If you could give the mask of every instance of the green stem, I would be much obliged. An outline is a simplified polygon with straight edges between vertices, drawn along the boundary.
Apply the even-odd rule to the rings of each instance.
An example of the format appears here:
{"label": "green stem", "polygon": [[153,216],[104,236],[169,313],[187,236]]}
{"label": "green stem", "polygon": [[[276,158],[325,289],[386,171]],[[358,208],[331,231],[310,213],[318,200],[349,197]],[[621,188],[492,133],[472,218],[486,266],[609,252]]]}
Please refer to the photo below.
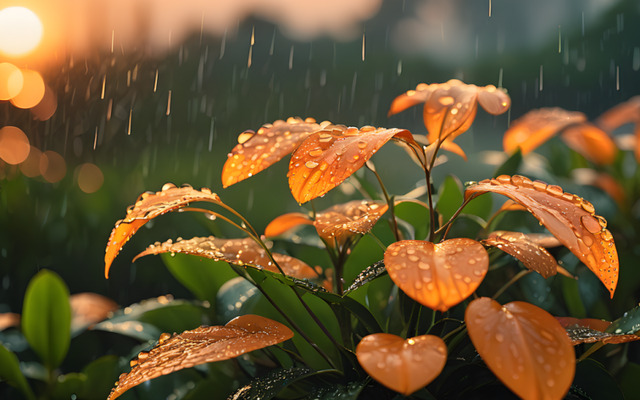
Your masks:
{"label": "green stem", "polygon": [[578,358],[577,362],[580,362],[584,360],[592,354],[604,346],[604,342],[599,342],[595,343],[591,346]]}
{"label": "green stem", "polygon": [[494,300],[498,298],[505,291],[512,285],[518,281],[518,280],[532,272],[531,270],[523,270],[514,276],[504,285],[496,292],[492,298]]}
{"label": "green stem", "polygon": [[394,206],[392,197],[390,197],[383,182],[381,178],[377,172],[374,167],[370,166],[368,163],[364,165],[366,165],[369,170],[373,172],[381,188],[384,197],[387,203],[389,209],[391,213],[391,220],[392,220],[394,236],[397,241],[401,240],[398,225],[395,214]]}
{"label": "green stem", "polygon": [[462,204],[456,211],[449,220],[438,229],[435,233],[435,234],[439,234],[443,229],[447,229],[446,230],[442,238],[443,241],[446,237],[448,232],[452,224],[452,223],[462,211],[465,207],[472,199],[470,196],[469,198],[465,199]]}

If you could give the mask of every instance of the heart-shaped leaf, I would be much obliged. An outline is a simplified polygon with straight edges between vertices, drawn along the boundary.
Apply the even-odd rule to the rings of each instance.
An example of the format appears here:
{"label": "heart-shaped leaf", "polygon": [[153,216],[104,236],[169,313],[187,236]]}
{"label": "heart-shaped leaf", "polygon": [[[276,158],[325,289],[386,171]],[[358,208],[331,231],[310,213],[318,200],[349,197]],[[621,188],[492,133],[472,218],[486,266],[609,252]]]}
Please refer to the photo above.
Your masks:
{"label": "heart-shaped leaf", "polygon": [[274,237],[279,236],[292,229],[302,225],[312,225],[313,222],[308,215],[296,212],[283,214],[277,217],[270,222],[265,229],[265,237]]}
{"label": "heart-shaped leaf", "polygon": [[465,198],[478,195],[486,192],[492,192],[502,194],[523,205],[565,246],[583,262],[603,283],[613,296],[617,285],[619,268],[618,255],[612,235],[606,228],[606,219],[596,215],[593,205],[589,202],[573,194],[563,192],[562,188],[539,181],[533,182],[527,178],[519,175],[510,176],[502,175],[495,179],[485,180],[467,187],[465,193]]}
{"label": "heart-shaped leaf", "polygon": [[336,243],[341,246],[351,237],[357,235],[366,233],[371,230],[380,217],[389,209],[387,203],[365,200],[355,200],[346,203],[335,205],[323,211],[316,214],[316,218],[313,223],[320,237],[327,243],[332,244]]}
{"label": "heart-shaped leaf", "polygon": [[222,203],[217,194],[212,193],[210,189],[203,188],[199,191],[188,185],[178,188],[174,184],[168,183],[163,186],[161,191],[155,193],[151,192],[146,192],[140,195],[133,206],[128,207],[125,218],[116,222],[115,226],[110,235],[105,253],[105,278],[108,279],[109,271],[111,264],[123,246],[135,233],[140,227],[150,220],[156,217],[175,210],[185,207],[191,202],[204,201],[215,203]]}
{"label": "heart-shaped leaf", "polygon": [[314,119],[310,118],[303,120],[299,118],[288,118],[286,122],[282,120],[276,121],[272,124],[266,124],[255,133],[248,131],[239,135],[237,144],[228,155],[228,158],[223,167],[222,176],[223,187],[227,187],[254,175],[277,162],[290,153],[305,139],[312,133],[330,125],[329,121],[317,124]]}
{"label": "heart-shaped leaf", "polygon": [[531,304],[517,301],[502,305],[489,298],[478,298],[469,304],[465,313],[465,320],[470,338],[476,349],[487,365],[506,386],[523,399],[561,399],[567,392],[573,380],[575,369],[575,356],[572,344],[564,329],[555,318],[543,310]]}
{"label": "heart-shaped leaf", "polygon": [[464,300],[475,291],[484,278],[488,270],[488,254],[481,244],[471,239],[463,238],[455,238],[436,244],[427,241],[413,240],[405,240],[394,243],[387,248],[384,257],[384,263],[391,278],[398,287],[410,297],[422,304],[435,310],[445,311]]}
{"label": "heart-shaped leaf", "polygon": [[603,342],[605,344],[615,344],[624,343],[632,341],[640,340],[640,336],[634,334],[614,333],[607,332],[608,327],[611,325],[611,322],[595,319],[585,318],[587,319],[579,319],[568,317],[555,317],[565,329],[573,345],[585,343]]}
{"label": "heart-shaped leaf", "polygon": [[353,173],[364,165],[371,156],[392,138],[406,142],[419,147],[408,130],[398,129],[375,128],[371,126],[367,126],[360,128],[340,126],[335,126],[315,132],[303,141],[294,152],[290,161],[288,175],[290,188],[294,197],[299,203],[303,203],[326,193],[338,185]]}
{"label": "heart-shaped leaf", "polygon": [[431,335],[424,335],[406,339],[388,333],[376,333],[364,337],[357,346],[356,353],[359,363],[370,376],[383,385],[395,391],[407,396],[427,385],[437,377],[444,367],[447,357],[447,346],[441,338]]}
{"label": "heart-shaped leaf", "polygon": [[521,261],[526,268],[537,272],[545,278],[555,275],[558,271],[558,265],[556,260],[544,247],[537,245],[534,241],[530,240],[526,234],[519,232],[496,231],[491,233],[489,237],[482,241],[483,244],[497,248]]}
{"label": "heart-shaped leaf", "polygon": [[568,146],[589,160],[599,165],[607,165],[612,164],[615,159],[617,152],[617,147],[609,135],[599,128],[594,125],[587,123],[583,123],[578,125],[570,126],[563,131],[561,135],[562,138]]}
{"label": "heart-shaped leaf", "polygon": [[[270,259],[265,250],[250,238],[236,239],[223,239],[210,236],[208,237],[196,237],[186,240],[179,240],[175,242],[169,240],[163,243],[158,242],[137,255],[133,261],[141,257],[152,254],[171,253],[181,253],[194,255],[219,261],[225,261],[232,264],[249,266],[274,272],[278,272],[277,268]],[[287,275],[300,279],[317,277],[315,271],[308,265],[302,261],[287,255],[273,253],[274,259]]]}
{"label": "heart-shaped leaf", "polygon": [[141,352],[136,359],[131,361],[132,369],[129,373],[122,374],[109,396],[107,400],[113,400],[129,389],[148,380],[180,370],[205,363],[230,359],[246,353],[280,343],[293,337],[293,332],[283,324],[257,315],[246,315],[235,318],[223,326],[204,326],[172,336],[166,333],[161,335],[157,345],[148,352]]}

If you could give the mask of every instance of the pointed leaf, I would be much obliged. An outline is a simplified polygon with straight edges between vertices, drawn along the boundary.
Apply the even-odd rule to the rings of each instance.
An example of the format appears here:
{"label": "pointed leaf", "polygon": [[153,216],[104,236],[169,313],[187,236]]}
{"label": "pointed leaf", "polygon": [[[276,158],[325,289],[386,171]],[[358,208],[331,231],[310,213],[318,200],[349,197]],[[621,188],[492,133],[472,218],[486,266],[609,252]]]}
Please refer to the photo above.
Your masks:
{"label": "pointed leaf", "polygon": [[435,89],[438,88],[438,84],[431,84],[421,83],[417,85],[415,90],[410,90],[401,95],[397,96],[393,101],[388,112],[388,116],[396,114],[418,104],[425,103],[429,98]]}
{"label": "pointed leaf", "polygon": [[0,379],[19,389],[25,397],[30,400],[34,400],[35,396],[30,387],[25,377],[20,369],[19,361],[16,355],[5,347],[1,342],[0,344]]}
{"label": "pointed leaf", "polygon": [[561,135],[562,139],[566,142],[568,146],[589,160],[599,165],[611,165],[615,159],[617,152],[617,147],[609,135],[599,128],[591,124],[583,123],[582,124],[571,126],[564,130]]}
{"label": "pointed leaf", "polygon": [[624,343],[632,341],[640,340],[640,336],[634,334],[614,333],[607,332],[608,327],[611,325],[611,322],[594,319],[579,319],[568,317],[555,317],[565,329],[573,345],[585,343],[603,342],[605,344],[615,344]]}
{"label": "pointed leaf", "polygon": [[[277,268],[269,258],[265,250],[250,238],[238,239],[223,239],[211,236],[207,237],[196,237],[186,240],[168,241],[151,245],[145,250],[137,255],[133,260],[134,261],[141,257],[152,254],[171,253],[180,253],[194,255],[219,261],[225,261],[232,264],[249,266],[261,269],[263,268],[273,272],[278,272]],[[287,255],[273,253],[273,257],[286,274],[298,278],[313,278],[318,276],[314,270],[302,261]]]}
{"label": "pointed leaf", "polygon": [[407,295],[422,304],[435,310],[445,311],[464,300],[475,291],[484,278],[488,270],[488,254],[481,244],[473,240],[465,238],[455,238],[436,244],[427,241],[411,240],[405,240],[394,243],[387,248],[384,257],[384,263],[391,278],[398,287]]}
{"label": "pointed leaf", "polygon": [[150,220],[156,217],[175,210],[185,207],[191,202],[202,201],[217,203],[221,203],[220,197],[207,188],[203,188],[199,191],[188,185],[178,188],[170,183],[166,183],[163,187],[161,191],[155,193],[151,192],[146,192],[140,195],[133,206],[128,207],[125,218],[117,222],[110,235],[105,253],[105,278],[108,278],[109,271],[111,264],[124,244],[131,238],[140,227]]}
{"label": "pointed leaf", "polygon": [[545,278],[555,275],[558,271],[558,265],[556,259],[544,248],[538,245],[529,239],[526,234],[519,232],[495,231],[490,234],[489,238],[482,240],[483,244],[497,248],[521,261],[526,268],[537,272]]}
{"label": "pointed leaf", "polygon": [[603,283],[613,296],[617,285],[619,265],[617,252],[612,235],[606,228],[606,219],[596,215],[592,204],[576,195],[563,192],[562,188],[539,181],[533,182],[525,177],[517,175],[511,177],[503,175],[495,179],[487,180],[468,186],[465,192],[465,197],[473,196],[487,192],[492,192],[504,195],[523,205],[565,246],[585,264]]}
{"label": "pointed leaf", "polygon": [[337,243],[340,247],[351,237],[358,235],[364,234],[371,230],[381,216],[389,209],[387,203],[365,200],[355,200],[345,203],[335,205],[323,211],[316,214],[316,218],[313,223],[320,237],[327,243],[332,244]]}
{"label": "pointed leaf", "polygon": [[262,127],[254,134],[249,131],[242,133],[238,138],[238,143],[229,154],[222,171],[222,183],[225,188],[254,175],[277,162],[290,153],[305,139],[312,133],[329,125],[329,122],[317,123],[314,119],[310,118],[303,120],[299,118],[288,118],[286,122],[281,120],[276,121],[272,124],[267,124]]}
{"label": "pointed leaf", "polygon": [[622,317],[614,321],[605,331],[618,334],[635,334],[640,331],[640,305],[631,310],[624,313]]}
{"label": "pointed leaf", "polygon": [[543,310],[531,304],[523,302],[511,302],[503,306],[489,298],[478,298],[468,305],[465,315],[469,336],[476,349],[487,365],[506,386],[520,397],[526,399],[561,399],[567,392],[573,379],[575,370],[575,356],[573,347],[565,331],[555,318]]}
{"label": "pointed leaf", "polygon": [[289,166],[288,176],[290,189],[297,202],[303,203],[327,193],[364,165],[371,156],[392,138],[416,145],[410,132],[406,130],[396,129],[375,128],[371,126],[366,126],[359,129],[354,127],[335,126],[314,133],[307,138],[293,153]]}
{"label": "pointed leaf", "polygon": [[519,147],[523,154],[527,154],[548,140],[559,131],[571,125],[586,122],[587,118],[584,113],[568,111],[560,108],[541,108],[527,113],[513,122],[503,137],[503,147],[506,152],[510,153],[514,151]]}
{"label": "pointed leaf", "polygon": [[373,264],[366,268],[358,275],[354,281],[344,292],[345,295],[361,287],[375,279],[387,273],[387,271],[383,261],[382,260]]}
{"label": "pointed leaf", "polygon": [[361,340],[356,349],[356,353],[359,363],[370,376],[388,388],[407,396],[427,385],[437,377],[444,367],[447,357],[447,346],[441,338],[431,335],[424,335],[406,339],[388,333],[379,333],[366,336]]}
{"label": "pointed leaf", "polygon": [[205,363],[230,359],[246,353],[280,343],[293,337],[293,332],[281,323],[255,315],[245,315],[234,319],[223,326],[204,326],[172,336],[165,334],[161,336],[156,346],[148,352],[141,352],[136,359],[131,361],[132,369],[129,373],[121,375],[115,386],[107,400],[115,399],[129,389],[145,381],[183,369],[188,368]]}
{"label": "pointed leaf", "polygon": [[292,229],[302,225],[312,225],[313,221],[305,214],[294,212],[281,215],[277,217],[269,223],[265,229],[264,235],[267,237],[274,237],[279,236]]}

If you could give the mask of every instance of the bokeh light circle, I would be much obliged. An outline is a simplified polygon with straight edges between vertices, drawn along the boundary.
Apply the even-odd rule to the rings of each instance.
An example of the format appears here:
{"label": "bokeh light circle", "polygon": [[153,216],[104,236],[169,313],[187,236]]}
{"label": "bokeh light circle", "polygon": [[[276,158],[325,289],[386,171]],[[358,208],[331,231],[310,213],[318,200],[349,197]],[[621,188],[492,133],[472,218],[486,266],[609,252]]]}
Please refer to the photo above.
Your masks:
{"label": "bokeh light circle", "polygon": [[7,164],[17,165],[26,160],[30,151],[30,146],[28,137],[26,135],[21,129],[14,126],[6,126],[1,128],[0,129],[0,159],[4,160]]}
{"label": "bokeh light circle", "polygon": [[66,174],[66,163],[63,157],[58,153],[54,151],[49,150],[42,153],[40,160],[40,172],[45,180],[51,183],[56,183],[63,179]]}
{"label": "bokeh light circle", "polygon": [[7,62],[0,63],[0,101],[10,100],[20,92],[23,86],[23,81],[24,81],[22,73],[19,68],[12,64]]}
{"label": "bokeh light circle", "polygon": [[43,27],[42,23],[36,14],[30,10],[24,7],[10,7],[0,10],[0,52],[7,54],[5,55],[16,57],[25,55],[35,49],[41,41],[43,33]]}
{"label": "bokeh light circle", "polygon": [[22,70],[23,79],[24,79],[22,90],[15,96],[11,99],[11,103],[16,107],[26,109],[36,106],[42,99],[45,93],[45,86],[43,78],[37,71],[31,70]]}
{"label": "bokeh light circle", "polygon": [[40,175],[40,161],[42,156],[42,152],[37,148],[32,145],[28,157],[23,162],[19,164],[19,168],[23,175],[30,178],[34,178]]}
{"label": "bokeh light circle", "polygon": [[104,181],[104,176],[100,168],[94,164],[90,163],[86,163],[79,166],[77,170],[77,182],[80,189],[84,192],[89,194],[98,191],[101,187]]}

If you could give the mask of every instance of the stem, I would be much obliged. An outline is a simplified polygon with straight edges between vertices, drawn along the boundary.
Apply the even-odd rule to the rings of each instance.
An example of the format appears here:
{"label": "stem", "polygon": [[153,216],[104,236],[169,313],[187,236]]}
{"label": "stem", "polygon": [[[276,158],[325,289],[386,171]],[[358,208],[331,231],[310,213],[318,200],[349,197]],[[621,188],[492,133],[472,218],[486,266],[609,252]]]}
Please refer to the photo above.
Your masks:
{"label": "stem", "polygon": [[513,277],[495,293],[492,299],[496,299],[505,291],[512,285],[518,281],[518,280],[532,272],[531,270],[522,270],[517,274]]}
{"label": "stem", "polygon": [[433,202],[433,195],[431,181],[431,176],[428,168],[424,168],[427,191],[428,202],[429,212],[429,216],[430,220],[429,227],[429,234],[427,240],[432,243],[435,232],[435,228],[436,220],[434,207]]}
{"label": "stem", "polygon": [[384,197],[387,203],[389,209],[391,213],[391,220],[392,220],[394,236],[397,241],[401,240],[398,225],[395,214],[394,208],[393,199],[389,196],[385,186],[381,178],[375,169],[366,164],[369,170],[373,172],[381,188]]}
{"label": "stem", "polygon": [[467,204],[472,200],[472,197],[468,197],[470,198],[465,199],[462,204],[456,211],[449,220],[438,229],[435,233],[436,234],[440,233],[442,230],[446,228],[446,230],[442,238],[443,241],[445,237],[446,237],[449,230],[452,224],[452,223],[462,211]]}
{"label": "stem", "polygon": [[596,343],[595,343],[580,356],[577,361],[578,362],[582,361],[598,350],[604,346],[604,342],[598,342]]}

